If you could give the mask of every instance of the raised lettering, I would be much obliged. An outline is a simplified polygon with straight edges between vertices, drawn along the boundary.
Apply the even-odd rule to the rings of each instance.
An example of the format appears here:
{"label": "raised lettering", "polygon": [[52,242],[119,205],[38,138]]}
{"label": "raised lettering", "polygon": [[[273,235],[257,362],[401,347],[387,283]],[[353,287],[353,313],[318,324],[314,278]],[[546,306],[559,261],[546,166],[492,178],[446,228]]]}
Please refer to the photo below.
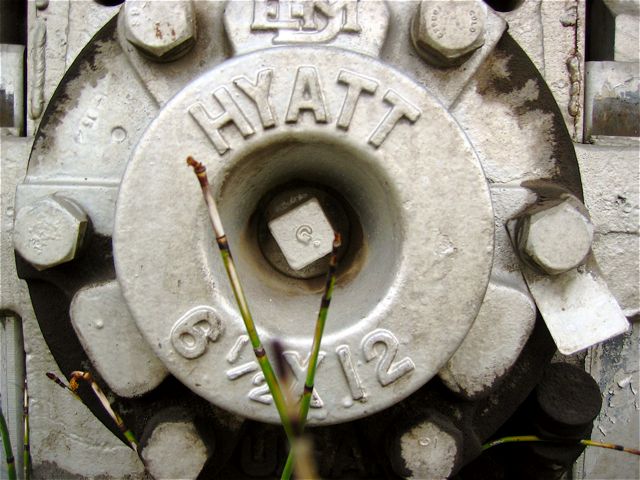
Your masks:
{"label": "raised lettering", "polygon": [[256,106],[263,128],[270,128],[277,125],[277,121],[271,101],[270,96],[270,90],[273,74],[273,69],[265,69],[258,72],[257,77],[255,82],[251,82],[248,78],[244,76],[234,79],[233,82],[243,93],[253,101]]}
{"label": "raised lettering", "polygon": [[238,359],[243,348],[250,340],[248,335],[244,334],[239,336],[231,349],[227,354],[226,359],[228,363],[235,363]]}
{"label": "raised lettering", "polygon": [[192,309],[180,318],[172,328],[170,336],[172,344],[176,352],[185,358],[190,359],[194,359],[199,357],[205,353],[208,343],[217,341],[220,336],[223,332],[223,327],[222,322],[215,312],[211,307],[202,306]]}
{"label": "raised lettering", "polygon": [[353,399],[362,401],[366,400],[366,395],[360,378],[353,364],[350,349],[348,345],[340,345],[335,349],[340,362]]}
{"label": "raised lettering", "polygon": [[[283,354],[293,373],[295,380],[291,386],[291,390],[294,392],[299,382],[304,383],[306,376],[306,372],[309,359],[309,354],[303,363],[299,354],[294,351],[285,351]],[[310,405],[313,408],[321,408],[325,405],[317,392],[316,388],[313,389]],[[319,368],[325,356],[325,352],[320,351],[318,355],[317,368]]]}
{"label": "raised lettering", "polygon": [[389,103],[392,107],[387,113],[383,119],[368,139],[369,143],[376,148],[380,147],[392,130],[401,119],[405,118],[412,123],[416,123],[422,112],[412,104],[403,98],[398,93],[391,89],[388,89],[383,98],[385,102]]}
{"label": "raised lettering", "polygon": [[347,70],[340,70],[338,77],[338,82],[349,86],[344,100],[340,114],[336,123],[337,127],[348,130],[353,117],[358,100],[362,92],[373,94],[377,90],[378,82],[372,79]]}
{"label": "raised lettering", "polygon": [[[358,2],[354,0],[303,0],[299,1],[289,0],[272,1],[260,0],[255,0],[254,4],[251,31],[255,32],[264,31],[276,31],[277,33],[273,40],[273,44],[299,44],[326,43],[332,41],[341,33],[357,34],[362,31],[358,18]],[[316,17],[316,12],[321,16],[320,22]]]}
{"label": "raised lettering", "polygon": [[281,8],[281,3],[287,5],[283,2],[268,0],[254,0],[253,20],[251,26],[251,30],[257,31],[264,30],[293,29],[297,29],[299,24],[298,20],[291,17],[290,12],[286,12],[286,8]]}
{"label": "raised lettering", "polygon": [[228,143],[221,134],[220,129],[229,123],[233,123],[245,138],[255,133],[255,130],[240,108],[231,96],[228,90],[224,87],[218,87],[212,94],[222,108],[222,112],[216,116],[212,115],[201,102],[197,102],[189,107],[188,111],[213,144],[218,154],[222,155],[227,152],[230,148]]}
{"label": "raised lettering", "polygon": [[259,369],[258,363],[254,362],[249,362],[234,368],[232,368],[226,371],[226,375],[229,380],[235,380],[240,377],[246,374],[251,373]]}
{"label": "raised lettering", "polygon": [[265,378],[263,373],[258,373],[253,378],[252,382],[256,387],[250,390],[248,394],[249,399],[266,405],[270,405],[272,403],[273,399],[268,386],[265,382]]}
{"label": "raised lettering", "polygon": [[348,32],[360,32],[361,28],[358,21],[358,5],[357,0],[334,0],[330,2],[327,0],[315,0],[314,5],[316,9],[329,18],[334,18],[338,17],[338,21],[341,26],[341,31]]}
{"label": "raised lettering", "polygon": [[298,68],[286,116],[286,122],[290,123],[294,123],[298,121],[300,111],[312,111],[316,122],[325,123],[329,121],[323,92],[316,68],[308,66],[303,66]]}
{"label": "raised lettering", "polygon": [[367,335],[363,340],[362,347],[365,358],[368,362],[378,357],[379,353],[373,346],[379,343],[383,344],[385,349],[377,364],[376,368],[378,380],[382,386],[386,386],[394,382],[416,368],[411,358],[406,357],[397,362],[393,363],[397,354],[399,342],[396,338],[390,331],[382,329],[377,329]]}

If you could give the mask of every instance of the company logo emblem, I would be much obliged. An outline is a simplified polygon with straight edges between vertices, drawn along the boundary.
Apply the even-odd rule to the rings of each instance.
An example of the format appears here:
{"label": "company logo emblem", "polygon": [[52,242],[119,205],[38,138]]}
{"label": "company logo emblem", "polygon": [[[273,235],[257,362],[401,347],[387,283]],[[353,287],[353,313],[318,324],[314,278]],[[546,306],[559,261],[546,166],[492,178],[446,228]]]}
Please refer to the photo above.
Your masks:
{"label": "company logo emblem", "polygon": [[357,0],[279,0],[254,0],[253,20],[251,26],[251,32],[270,31],[276,31],[273,44],[302,44],[325,43],[330,42],[342,33],[352,34],[361,32],[361,28],[358,22],[358,13],[359,5]]}

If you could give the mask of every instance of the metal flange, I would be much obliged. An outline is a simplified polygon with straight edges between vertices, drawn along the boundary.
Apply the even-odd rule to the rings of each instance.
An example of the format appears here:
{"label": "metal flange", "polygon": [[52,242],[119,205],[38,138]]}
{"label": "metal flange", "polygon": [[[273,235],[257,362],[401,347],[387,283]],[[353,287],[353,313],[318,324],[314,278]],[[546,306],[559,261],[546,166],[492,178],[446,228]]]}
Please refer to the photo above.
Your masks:
{"label": "metal flange", "polygon": [[[344,257],[325,334],[310,421],[314,424],[333,424],[365,416],[400,401],[432,378],[457,348],[473,322],[486,289],[493,253],[493,212],[487,184],[479,162],[466,137],[444,107],[422,87],[385,64],[362,55],[331,48],[280,48],[234,58],[188,85],[166,105],[140,141],[123,180],[117,204],[114,245],[117,274],[129,306],[144,337],[171,372],[196,393],[225,409],[262,421],[277,422],[277,414],[248,344],[218,257],[198,187],[183,161],[190,154],[206,163],[240,273],[265,344],[278,337],[285,345],[285,356],[301,390],[322,280],[292,278],[278,273],[263,256],[255,232],[256,209],[265,195],[285,185],[308,182],[332,187],[347,202],[363,238],[353,239]],[[197,356],[182,354],[192,342],[204,345]],[[187,313],[203,309],[209,313],[195,322]]]}

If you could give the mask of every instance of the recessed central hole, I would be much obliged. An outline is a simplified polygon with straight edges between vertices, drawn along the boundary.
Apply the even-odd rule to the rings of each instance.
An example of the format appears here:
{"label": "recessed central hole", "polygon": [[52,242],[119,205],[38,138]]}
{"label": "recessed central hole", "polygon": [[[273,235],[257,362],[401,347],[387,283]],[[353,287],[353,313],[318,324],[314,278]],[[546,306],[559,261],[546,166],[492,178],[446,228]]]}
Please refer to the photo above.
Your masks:
{"label": "recessed central hole", "polygon": [[257,233],[260,249],[270,265],[284,275],[295,278],[309,279],[324,275],[327,270],[334,232],[339,232],[343,238],[338,254],[340,261],[353,246],[351,241],[354,229],[361,233],[360,224],[356,214],[345,199],[329,187],[301,182],[293,182],[277,188],[265,195],[259,203],[257,211],[258,224]]}

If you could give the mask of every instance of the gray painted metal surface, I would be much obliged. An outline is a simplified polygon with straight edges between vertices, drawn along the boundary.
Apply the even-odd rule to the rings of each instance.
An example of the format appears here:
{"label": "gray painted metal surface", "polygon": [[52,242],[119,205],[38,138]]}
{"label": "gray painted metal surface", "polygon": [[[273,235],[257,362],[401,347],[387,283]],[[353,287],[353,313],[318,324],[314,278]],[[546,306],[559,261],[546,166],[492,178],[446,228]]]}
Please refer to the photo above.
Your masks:
{"label": "gray painted metal surface", "polygon": [[112,281],[107,283],[85,287],[75,294],[70,309],[70,318],[79,339],[93,364],[114,392],[120,396],[133,397],[149,392],[159,385],[169,374],[142,338],[129,312],[117,282]]}
{"label": "gray painted metal surface", "polygon": [[[99,76],[86,69],[67,84],[70,97],[82,96],[53,115],[60,137],[75,141],[36,145],[29,174],[16,200],[18,208],[58,191],[84,207],[99,233],[109,235],[113,230],[113,211],[122,171],[140,135],[157,110],[194,77],[226,59],[225,35],[234,43],[233,21],[223,26],[223,2],[198,2],[194,4],[198,25],[198,40],[190,54],[170,64],[160,64],[145,58],[119,34],[120,52],[106,41],[101,48],[114,50],[107,69],[98,65]],[[495,212],[495,255],[492,277],[516,292],[527,292],[503,226],[504,222],[535,201],[530,192],[519,187],[520,180],[552,176],[554,148],[545,148],[554,128],[546,112],[534,111],[524,120],[512,113],[538,98],[541,84],[529,84],[510,91],[508,105],[481,92],[488,87],[479,78],[503,73],[509,59],[494,59],[491,54],[506,24],[491,10],[487,19],[485,44],[461,68],[444,71],[426,65],[411,55],[410,20],[417,6],[411,2],[376,3],[376,16],[370,17],[377,33],[367,29],[362,35],[351,32],[334,37],[340,45],[355,45],[360,37],[373,39],[354,48],[380,57],[414,79],[429,86],[433,94],[447,104],[454,104],[454,114],[474,146],[492,186],[491,195]],[[48,477],[59,468],[86,476],[108,471],[110,475],[141,474],[143,466],[79,404],[41,378],[43,371],[53,369],[54,362],[44,343],[28,301],[25,285],[5,273],[14,270],[12,250],[2,247],[3,287],[1,308],[18,312],[24,321],[27,367],[32,384],[32,448],[39,472]],[[584,4],[578,1],[526,2],[518,11],[500,15],[510,22],[510,33],[517,38],[540,68],[558,101],[574,138],[580,138],[582,110],[572,110],[584,91],[582,79]],[[41,111],[73,58],[105,20],[118,12],[91,2],[59,1],[28,10],[33,28],[44,18],[48,28],[34,28],[30,47],[29,96],[36,106],[42,101]],[[594,251],[626,313],[637,312],[637,291],[623,272],[637,273],[631,253],[637,250],[637,224],[632,214],[637,191],[627,186],[618,192],[628,200],[619,207],[603,206],[586,189],[585,202],[590,207],[596,228]],[[638,161],[629,147],[609,146],[610,167],[595,169],[586,155],[581,168],[588,173],[587,188],[595,181],[620,183],[624,175],[608,174],[619,169],[626,172]],[[15,164],[11,157],[19,154],[22,168],[26,166],[27,150],[10,147],[3,137],[2,160],[3,244],[11,231],[13,214],[13,185],[7,190],[7,179]],[[278,32],[267,29],[247,35],[261,38],[252,49],[271,46]],[[632,360],[619,357],[620,381],[635,396],[633,379],[625,383]],[[602,362],[593,362],[593,375],[605,375],[612,368],[606,360],[609,350],[603,349]],[[77,417],[83,426],[82,437],[70,425],[53,422],[51,418]],[[353,399],[362,394],[360,377],[352,376],[345,380]],[[617,478],[615,470],[589,469],[591,478]],[[316,11],[313,16],[323,28],[336,17]],[[43,117],[31,114],[27,124],[30,135]],[[246,21],[253,11],[237,13],[246,37]],[[621,427],[603,417],[605,432]],[[341,349],[337,356],[346,363],[350,350]],[[129,92],[117,99],[107,93],[112,91]],[[604,224],[595,218],[603,211],[608,214]],[[618,224],[627,222],[630,227],[618,231]],[[600,457],[590,464],[607,465]],[[293,364],[304,364],[304,358],[294,359]],[[95,145],[105,145],[100,156]],[[310,320],[315,316],[315,304],[310,310]],[[484,385],[482,379],[468,388]],[[231,126],[233,140],[240,139]],[[619,213],[629,203],[632,210]],[[91,462],[77,461],[89,455]],[[85,86],[89,77],[92,88]]]}
{"label": "gray painted metal surface", "polygon": [[473,399],[488,393],[516,361],[534,327],[536,316],[536,307],[529,296],[510,286],[492,281],[489,285],[479,312],[470,331],[460,346],[438,374],[449,389],[469,399]]}

